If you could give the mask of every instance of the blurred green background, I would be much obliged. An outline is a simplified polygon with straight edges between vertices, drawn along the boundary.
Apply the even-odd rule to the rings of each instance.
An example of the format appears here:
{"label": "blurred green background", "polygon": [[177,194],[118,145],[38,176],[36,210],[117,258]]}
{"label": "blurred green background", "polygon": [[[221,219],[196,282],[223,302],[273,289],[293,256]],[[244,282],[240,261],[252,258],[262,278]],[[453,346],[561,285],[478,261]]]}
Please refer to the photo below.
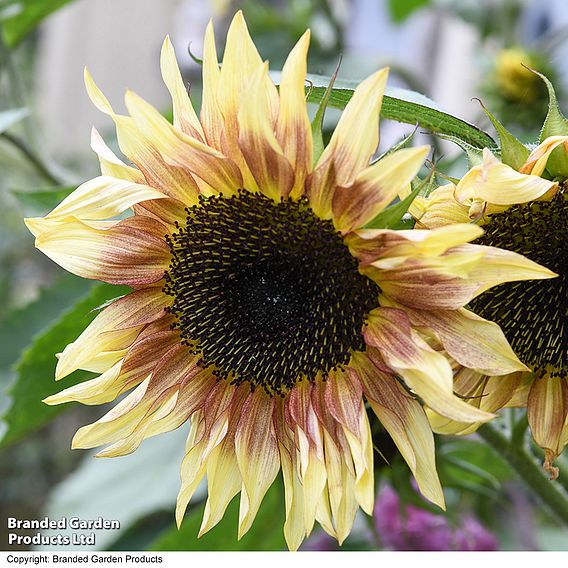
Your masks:
{"label": "blurred green background", "polygon": [[[340,78],[361,79],[378,66],[391,65],[391,84],[417,90],[429,96],[449,112],[488,128],[480,106],[471,97],[478,97],[526,143],[535,140],[546,111],[546,95],[539,80],[522,67],[521,63],[545,72],[556,84],[561,101],[566,90],[568,15],[563,1],[479,0],[275,0],[262,2],[219,0],[0,0],[0,549],[7,550],[5,518],[77,517],[119,519],[122,530],[98,533],[98,550],[283,550],[283,489],[278,482],[269,492],[251,532],[236,542],[238,503],[233,501],[222,523],[201,540],[196,540],[206,489],[199,490],[182,530],[175,529],[173,515],[186,428],[146,441],[134,455],[108,460],[94,460],[91,452],[71,451],[70,442],[75,429],[102,416],[104,408],[73,405],[47,407],[40,399],[59,390],[54,381],[55,355],[84,330],[100,305],[119,294],[115,288],[69,276],[33,248],[33,239],[23,225],[23,217],[45,214],[76,186],[97,173],[97,157],[89,151],[90,126],[95,124],[112,148],[117,148],[108,119],[92,108],[82,86],[82,68],[86,64],[119,112],[124,89],[134,89],[168,114],[168,98],[159,76],[159,49],[166,33],[170,33],[196,106],[200,98],[200,67],[189,54],[199,57],[205,24],[213,16],[220,50],[232,13],[242,7],[259,52],[279,70],[287,53],[308,26],[313,32],[308,71],[329,75],[342,55]],[[429,507],[415,494],[407,469],[387,436],[376,423],[375,430],[378,487],[394,487],[398,500],[395,509],[380,497],[375,520],[360,516],[344,550],[412,547],[389,536],[388,526],[398,529],[412,517],[414,545],[458,547],[455,536],[468,533],[473,548],[481,537],[464,528],[464,519],[473,517],[499,550],[568,550],[568,532],[555,523],[526,492],[504,461],[477,439],[437,438],[439,468],[448,503],[447,514]],[[466,165],[458,149],[445,141],[436,142],[436,151],[450,171],[463,171]],[[406,135],[413,127],[384,122],[381,145],[385,149]],[[312,549],[337,549],[317,531],[304,547]],[[65,380],[65,387],[88,376],[78,372]],[[565,482],[568,460],[561,460],[561,481]],[[328,128],[338,116],[328,112]],[[510,411],[500,419],[506,428]]]}

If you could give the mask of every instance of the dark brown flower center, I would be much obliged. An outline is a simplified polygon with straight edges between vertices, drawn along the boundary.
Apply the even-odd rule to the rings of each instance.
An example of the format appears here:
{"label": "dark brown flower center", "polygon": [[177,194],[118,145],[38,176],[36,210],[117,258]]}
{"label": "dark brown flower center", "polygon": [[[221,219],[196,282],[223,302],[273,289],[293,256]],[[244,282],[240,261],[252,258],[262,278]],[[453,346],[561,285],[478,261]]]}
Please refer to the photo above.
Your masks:
{"label": "dark brown flower center", "polygon": [[540,374],[547,372],[552,376],[566,377],[568,373],[568,298],[568,197],[565,192],[558,192],[553,200],[515,206],[500,214],[493,215],[490,222],[485,228],[486,232],[477,242],[481,244],[494,246],[517,252],[546,267],[558,274],[558,278],[507,283],[489,291],[474,300],[471,305],[476,313],[499,324],[520,359]]}
{"label": "dark brown flower center", "polygon": [[201,199],[200,204],[187,210],[186,224],[168,238],[173,257],[166,278],[165,292],[174,298],[172,310],[183,339],[202,354],[203,364],[214,366],[216,375],[235,383],[250,382],[252,386],[261,386],[271,394],[282,394],[303,378],[312,379],[348,362],[352,351],[365,349],[361,331],[366,315],[378,302],[378,288],[372,281],[359,273],[357,260],[351,255],[331,222],[318,219],[304,201],[287,200],[277,203],[261,195],[243,191],[232,197],[219,196]]}

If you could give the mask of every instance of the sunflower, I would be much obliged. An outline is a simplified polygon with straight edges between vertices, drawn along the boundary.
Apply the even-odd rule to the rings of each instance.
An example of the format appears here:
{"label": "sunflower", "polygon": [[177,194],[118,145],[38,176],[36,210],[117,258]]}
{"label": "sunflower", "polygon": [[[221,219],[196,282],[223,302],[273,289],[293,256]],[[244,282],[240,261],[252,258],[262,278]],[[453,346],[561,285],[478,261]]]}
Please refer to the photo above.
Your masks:
{"label": "sunflower", "polygon": [[[109,444],[98,456],[120,456],[134,451],[145,438],[190,424],[176,513],[179,524],[198,484],[207,476],[208,494],[200,535],[219,523],[229,502],[240,492],[239,538],[248,531],[267,490],[281,470],[285,489],[285,535],[289,548],[296,549],[317,521],[341,543],[349,533],[358,507],[373,514],[373,448],[365,399],[393,438],[426,497],[443,508],[443,495],[435,468],[433,436],[421,401],[452,420],[485,421],[493,415],[471,407],[452,392],[452,370],[436,341],[465,366],[500,375],[524,369],[497,326],[462,309],[474,296],[503,281],[550,277],[550,272],[517,254],[467,243],[481,235],[480,228],[465,223],[433,231],[402,231],[361,229],[409,185],[427,156],[428,147],[401,149],[370,165],[378,143],[378,120],[388,70],[382,69],[358,85],[322,155],[315,161],[304,89],[309,32],[304,34],[287,58],[277,90],[248,33],[242,13],[237,13],[230,27],[221,69],[216,55],[212,24],[206,30],[203,65],[203,101],[199,121],[184,87],[171,43],[166,38],[161,55],[162,75],[173,99],[173,125],[134,93],[126,93],[127,117],[117,114],[86,72],[86,87],[95,105],[115,121],[120,149],[133,165],[120,161],[94,131],[91,144],[99,157],[103,175],[83,184],[45,217],[26,220],[40,250],[67,270],[84,277],[130,286],[132,292],[111,302],[59,357],[55,379],[61,379],[80,367],[101,375],[47,398],[48,405],[77,400],[84,404],[103,404],[125,395],[101,420],[77,430],[72,447],[88,448]],[[129,209],[134,215],[115,219]]]}
{"label": "sunflower", "polygon": [[[516,373],[506,377],[484,376],[466,369],[458,370],[455,383],[456,390],[475,401],[475,405],[492,412],[504,406],[527,405],[529,423],[535,441],[544,449],[545,457],[544,467],[554,478],[559,474],[553,463],[568,441],[568,259],[566,245],[568,238],[568,196],[565,182],[540,176],[551,177],[546,170],[553,151],[568,153],[568,136],[550,136],[534,149],[517,171],[497,159],[488,149],[484,150],[482,163],[469,170],[456,186],[450,184],[437,189],[427,199],[421,198],[411,209],[421,227],[437,228],[470,219],[483,226],[486,233],[476,241],[483,245],[496,246],[525,255],[556,273],[558,277],[547,281],[507,283],[474,299],[470,305],[477,313],[498,323],[520,359],[530,367],[532,373]],[[467,433],[475,428],[470,425],[457,425],[439,417],[433,420],[438,431]]]}

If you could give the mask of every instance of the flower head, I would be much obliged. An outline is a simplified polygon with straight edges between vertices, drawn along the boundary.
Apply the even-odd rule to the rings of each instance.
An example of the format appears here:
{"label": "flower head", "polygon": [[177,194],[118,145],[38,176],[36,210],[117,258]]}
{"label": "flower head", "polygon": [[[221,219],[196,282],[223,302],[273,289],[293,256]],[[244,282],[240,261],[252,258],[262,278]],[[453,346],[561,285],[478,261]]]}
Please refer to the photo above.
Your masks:
{"label": "flower head", "polygon": [[[534,438],[545,451],[545,466],[553,476],[558,474],[552,463],[568,441],[568,320],[568,260],[566,246],[568,235],[568,198],[565,181],[560,178],[551,181],[547,168],[554,151],[568,155],[568,136],[549,136],[530,153],[518,171],[501,162],[485,148],[482,163],[469,170],[456,186],[450,185],[435,190],[430,197],[421,200],[412,210],[422,227],[438,228],[462,221],[467,217],[483,226],[486,232],[477,240],[480,244],[499,247],[520,253],[550,269],[558,276],[552,280],[508,283],[473,300],[470,305],[477,313],[498,323],[520,359],[529,366],[534,375],[513,374],[505,380],[473,374],[468,370],[459,371],[456,380],[457,391],[477,401],[473,404],[492,412],[506,405],[528,404],[528,416]],[[434,425],[438,431],[467,433],[472,430],[471,425],[456,425],[440,417],[434,417]]]}
{"label": "flower head", "polygon": [[[498,328],[462,308],[485,289],[505,281],[549,277],[548,272],[519,255],[468,243],[483,231],[467,223],[434,231],[400,231],[362,228],[408,187],[426,157],[428,147],[402,149],[370,165],[378,143],[378,120],[388,70],[382,69],[358,85],[322,155],[313,163],[313,144],[304,91],[309,33],[305,33],[289,55],[277,90],[248,33],[241,12],[236,15],[229,30],[223,63],[219,69],[211,24],[206,31],[203,66],[204,92],[199,120],[184,87],[170,42],[166,39],[162,53],[162,73],[173,100],[173,125],[133,92],[125,94],[129,116],[118,115],[86,72],[87,89],[96,106],[115,121],[120,149],[134,165],[124,164],[94,132],[92,144],[99,156],[103,175],[82,185],[44,218],[26,220],[39,249],[63,267],[80,276],[133,287],[133,292],[112,302],[59,357],[57,380],[80,368],[98,371],[100,376],[47,398],[48,405],[75,400],[89,405],[109,402],[129,391],[103,418],[77,431],[72,446],[86,448],[109,444],[98,456],[119,456],[134,451],[144,439],[189,423],[190,429],[176,514],[179,524],[198,484],[206,475],[209,496],[200,533],[210,530],[222,517],[229,501],[240,492],[239,537],[249,529],[264,496],[281,468],[286,492],[285,536],[290,548],[297,548],[317,521],[341,543],[350,531],[358,505],[371,515],[374,506],[373,449],[365,398],[395,441],[427,498],[443,507],[443,495],[435,469],[433,437],[419,397],[443,416],[460,421],[486,421],[493,415],[470,406],[453,393],[452,366],[439,350],[441,344],[461,364],[500,375],[523,369]],[[481,328],[491,336],[491,343],[478,343]],[[124,219],[115,218],[129,208],[134,214]]]}

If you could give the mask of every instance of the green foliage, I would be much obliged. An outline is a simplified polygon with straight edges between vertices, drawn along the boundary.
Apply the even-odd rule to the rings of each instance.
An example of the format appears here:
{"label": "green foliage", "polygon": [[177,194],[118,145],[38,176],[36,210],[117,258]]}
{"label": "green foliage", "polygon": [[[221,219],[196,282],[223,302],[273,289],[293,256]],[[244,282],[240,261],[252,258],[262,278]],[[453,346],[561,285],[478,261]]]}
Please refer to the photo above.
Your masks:
{"label": "green foliage", "polygon": [[26,108],[18,108],[16,109],[5,110],[0,112],[0,134],[5,132],[15,124],[19,122],[25,118],[29,115],[29,110]]}
{"label": "green foliage", "polygon": [[[536,71],[534,71],[545,83],[548,90],[549,98],[548,112],[540,135],[540,143],[550,136],[568,136],[568,119],[564,116],[559,107],[557,98],[554,87],[549,79],[544,75]],[[568,178],[568,157],[563,147],[559,147],[552,152],[548,160],[546,169],[552,177]]]}
{"label": "green foliage", "polygon": [[371,221],[364,227],[368,229],[403,229],[412,228],[414,223],[412,222],[411,226],[405,226],[403,219],[411,204],[418,195],[424,192],[428,193],[433,180],[432,176],[417,184],[415,188],[402,200],[390,206],[381,212]]}
{"label": "green foliage", "polygon": [[410,16],[414,12],[419,9],[427,6],[430,4],[430,0],[389,0],[388,4],[391,16],[394,22],[400,23]]}
{"label": "green foliage", "polygon": [[[426,97],[411,91],[400,89],[388,90],[383,99],[381,113],[382,117],[400,122],[417,125],[434,133],[453,136],[477,148],[487,147],[492,148],[496,147],[495,141],[485,132],[475,126],[435,108],[433,103]],[[332,89],[328,103],[330,107],[344,109],[351,98],[356,86],[343,81],[340,86]],[[308,75],[308,80],[312,82],[313,86],[305,88],[309,102],[316,103],[321,102],[325,95],[326,87],[320,84],[328,85],[330,78],[312,75]]]}
{"label": "green foliage", "polygon": [[313,164],[315,165],[318,161],[324,150],[324,143],[322,131],[323,122],[325,114],[333,88],[339,69],[339,63],[329,81],[329,83],[319,104],[318,109],[311,124],[313,143]]}
{"label": "green foliage", "polygon": [[364,227],[367,229],[394,229],[398,227],[411,204],[420,192],[420,187],[417,187],[404,199],[390,206],[380,213]]}
{"label": "green foliage", "polygon": [[3,30],[4,39],[8,46],[12,47],[17,44],[49,15],[70,2],[72,0],[0,0],[0,20]]}
{"label": "green foliage", "polygon": [[237,531],[239,512],[239,496],[235,497],[229,505],[223,518],[218,525],[200,538],[197,538],[204,509],[204,503],[191,509],[179,530],[174,525],[149,546],[148,550],[164,551],[187,550],[207,550],[226,551],[249,550],[255,551],[285,550],[286,546],[283,534],[284,514],[284,499],[282,483],[278,479],[268,491],[250,530],[239,542],[237,538]]}
{"label": "green foliage", "polygon": [[13,191],[12,193],[21,204],[32,211],[40,213],[44,213],[53,209],[77,187],[70,186],[68,187],[57,187],[46,190],[28,191]]}
{"label": "green foliage", "polygon": [[[15,366],[15,378],[7,393],[12,399],[12,403],[2,418],[6,425],[6,432],[0,443],[1,446],[11,442],[34,430],[47,422],[64,410],[67,406],[48,406],[43,403],[43,399],[64,387],[69,387],[93,375],[86,372],[77,372],[65,379],[58,388],[53,379],[56,365],[56,353],[61,352],[67,344],[76,339],[97,314],[96,309],[106,302],[127,292],[126,288],[103,284],[92,286],[89,294],[81,300],[35,337],[31,344],[22,354]],[[53,297],[62,300],[65,293],[64,288],[55,292],[46,293],[48,299]],[[27,318],[33,314],[33,309],[28,309]],[[28,329],[21,331],[29,338]],[[73,287],[78,285],[68,284]]]}

